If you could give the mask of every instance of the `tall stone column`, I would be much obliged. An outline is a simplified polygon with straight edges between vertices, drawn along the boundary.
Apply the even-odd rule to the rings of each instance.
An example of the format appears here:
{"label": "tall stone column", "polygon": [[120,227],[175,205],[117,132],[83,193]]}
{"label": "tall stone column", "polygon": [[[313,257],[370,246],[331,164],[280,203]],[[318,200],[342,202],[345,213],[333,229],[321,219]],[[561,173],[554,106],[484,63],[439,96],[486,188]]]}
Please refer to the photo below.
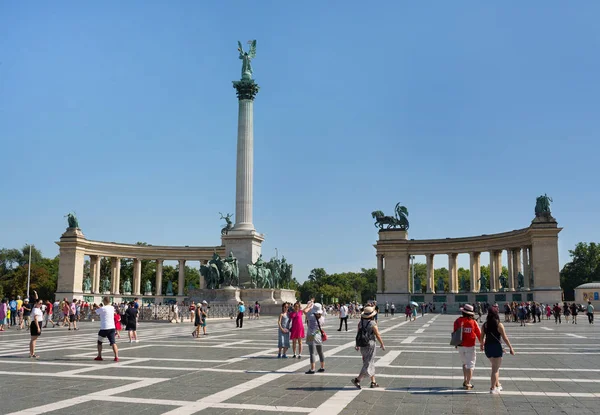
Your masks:
{"label": "tall stone column", "polygon": [[427,293],[434,293],[435,291],[434,276],[434,254],[427,254],[426,256],[427,278]]}
{"label": "tall stone column", "polygon": [[259,89],[258,85],[252,79],[245,79],[233,82],[237,92],[239,102],[238,117],[237,152],[236,179],[236,212],[234,229],[239,230],[254,230],[253,219],[253,107],[254,99]]}
{"label": "tall stone column", "polygon": [[449,262],[449,277],[450,293],[457,293],[458,291],[457,265],[457,254],[455,253],[448,254]]}
{"label": "tall stone column", "polygon": [[111,290],[112,294],[120,294],[120,265],[121,267],[120,258],[115,257],[111,257],[111,278],[112,288]]}
{"label": "tall stone column", "polygon": [[236,90],[238,101],[237,161],[236,166],[236,198],[235,223],[232,230],[222,237],[227,253],[233,252],[238,261],[241,285],[250,282],[246,265],[256,262],[261,253],[261,245],[264,240],[263,236],[255,231],[253,219],[253,105],[255,97],[260,88],[247,72],[240,81],[234,81],[233,85]]}
{"label": "tall stone column", "polygon": [[507,259],[508,279],[508,291],[515,291],[515,286],[514,279],[515,281],[513,270],[513,257],[511,248],[506,250],[507,255]]}
{"label": "tall stone column", "polygon": [[384,275],[384,259],[383,254],[378,254],[377,257],[377,292],[381,293],[385,292]]}
{"label": "tall stone column", "polygon": [[155,290],[156,296],[162,296],[162,287],[163,265],[163,260],[161,259],[157,259],[156,262],[156,271]]}
{"label": "tall stone column", "polygon": [[530,289],[530,270],[529,253],[529,249],[528,247],[522,247],[523,259],[522,258],[523,263],[524,286],[525,291]]}
{"label": "tall stone column", "polygon": [[141,295],[141,260],[134,257],[133,262],[133,295],[137,296]]}
{"label": "tall stone column", "polygon": [[533,253],[532,248],[530,245],[528,248],[529,258],[528,257],[529,261],[528,260],[529,266],[529,274],[527,278],[530,284],[526,286],[532,289],[536,288],[533,269]]}
{"label": "tall stone column", "polygon": [[521,274],[521,253],[520,249],[514,249],[513,252],[513,274],[517,280],[518,282],[518,276],[520,272]]}
{"label": "tall stone column", "polygon": [[178,288],[178,293],[179,297],[184,295],[185,275],[185,265],[186,261],[181,259],[179,261]]}
{"label": "tall stone column", "polygon": [[490,262],[489,266],[490,280],[489,282],[490,286],[490,291],[495,292],[496,290],[496,281],[498,276],[496,274],[496,267],[495,263],[497,258],[495,254],[495,251],[491,251],[489,252]]}
{"label": "tall stone column", "polygon": [[100,292],[100,257],[97,255],[91,255],[90,258],[90,277],[92,281],[92,293],[96,294]]}
{"label": "tall stone column", "polygon": [[480,266],[480,252],[470,252],[470,264],[471,292],[477,293],[479,290],[480,280],[479,282],[481,269]]}

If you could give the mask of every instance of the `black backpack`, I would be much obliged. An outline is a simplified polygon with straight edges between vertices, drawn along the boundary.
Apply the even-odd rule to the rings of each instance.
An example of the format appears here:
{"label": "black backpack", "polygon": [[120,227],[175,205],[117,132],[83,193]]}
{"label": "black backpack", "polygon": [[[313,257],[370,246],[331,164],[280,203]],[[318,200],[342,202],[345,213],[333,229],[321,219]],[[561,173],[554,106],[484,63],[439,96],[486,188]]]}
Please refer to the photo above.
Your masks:
{"label": "black backpack", "polygon": [[370,343],[371,340],[373,340],[373,336],[369,334],[368,329],[370,322],[369,320],[365,326],[363,321],[362,320],[356,336],[356,346],[359,347],[368,347]]}

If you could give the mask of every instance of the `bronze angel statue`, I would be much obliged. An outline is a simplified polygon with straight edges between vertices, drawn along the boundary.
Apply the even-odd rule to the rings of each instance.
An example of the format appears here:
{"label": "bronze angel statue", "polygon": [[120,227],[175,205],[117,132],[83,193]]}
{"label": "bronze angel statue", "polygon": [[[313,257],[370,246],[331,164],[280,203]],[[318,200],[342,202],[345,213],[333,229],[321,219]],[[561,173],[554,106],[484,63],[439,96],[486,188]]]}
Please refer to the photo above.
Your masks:
{"label": "bronze angel statue", "polygon": [[251,60],[256,57],[256,46],[257,40],[253,40],[248,42],[250,44],[250,48],[248,52],[244,52],[241,42],[239,40],[238,43],[239,59],[243,60],[242,71],[242,79],[252,79],[253,72],[251,64]]}

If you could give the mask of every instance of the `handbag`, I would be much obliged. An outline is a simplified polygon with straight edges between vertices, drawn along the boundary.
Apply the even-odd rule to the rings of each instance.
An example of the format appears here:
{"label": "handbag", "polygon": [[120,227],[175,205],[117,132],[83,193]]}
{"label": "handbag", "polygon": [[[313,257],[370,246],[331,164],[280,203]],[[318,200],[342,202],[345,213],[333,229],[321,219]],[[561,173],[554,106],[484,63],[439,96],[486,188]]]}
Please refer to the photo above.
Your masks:
{"label": "handbag", "polygon": [[317,323],[318,326],[322,336],[322,341],[324,342],[328,339],[327,334],[323,331],[321,327],[318,319],[316,319]]}
{"label": "handbag", "polygon": [[456,330],[452,333],[451,338],[450,345],[455,346],[460,346],[462,343],[462,341],[463,325],[461,324],[460,328]]}

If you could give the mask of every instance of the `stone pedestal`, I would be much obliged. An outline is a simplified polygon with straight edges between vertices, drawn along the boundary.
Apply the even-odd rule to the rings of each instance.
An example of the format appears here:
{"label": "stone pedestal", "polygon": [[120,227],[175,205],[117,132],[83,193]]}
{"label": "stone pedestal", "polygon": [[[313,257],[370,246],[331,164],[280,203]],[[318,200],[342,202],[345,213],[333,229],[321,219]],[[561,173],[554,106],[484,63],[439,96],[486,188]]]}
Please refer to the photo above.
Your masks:
{"label": "stone pedestal", "polygon": [[146,296],[152,296],[153,295],[152,292],[148,292],[148,291],[143,294]]}
{"label": "stone pedestal", "polygon": [[66,232],[62,235],[58,244],[60,248],[59,274],[57,284],[57,298],[64,298],[59,296],[62,293],[82,293],[83,279],[83,271],[85,260],[85,251],[79,247],[87,240],[79,228],[67,228]]}
{"label": "stone pedestal", "polygon": [[124,292],[123,295],[126,296],[131,296],[131,292]]}
{"label": "stone pedestal", "polygon": [[237,304],[241,301],[240,294],[240,289],[235,287],[230,286],[225,288],[215,289],[192,289],[188,294],[188,300],[198,302],[205,300],[210,303],[229,304]]}
{"label": "stone pedestal", "polygon": [[238,261],[239,271],[239,286],[250,286],[250,278],[246,265],[255,263],[261,253],[261,245],[264,240],[264,236],[254,231],[242,231],[233,229],[226,235],[222,236],[222,240],[227,256],[231,251]]}
{"label": "stone pedestal", "polygon": [[275,289],[273,295],[274,300],[279,304],[281,304],[287,302],[294,304],[296,300],[296,293],[294,290],[286,289]]}
{"label": "stone pedestal", "polygon": [[262,305],[273,304],[278,304],[274,297],[275,290],[266,288],[262,289],[259,288],[255,289],[241,289],[241,297],[243,301],[247,304],[253,303],[257,301]]}

